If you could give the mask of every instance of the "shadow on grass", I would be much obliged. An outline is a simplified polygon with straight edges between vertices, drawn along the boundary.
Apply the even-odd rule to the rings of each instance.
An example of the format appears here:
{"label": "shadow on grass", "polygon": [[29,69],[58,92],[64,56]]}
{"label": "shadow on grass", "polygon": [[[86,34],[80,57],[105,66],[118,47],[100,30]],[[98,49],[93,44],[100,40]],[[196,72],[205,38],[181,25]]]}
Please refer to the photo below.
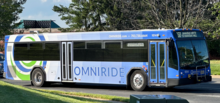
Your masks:
{"label": "shadow on grass", "polygon": [[[103,101],[90,99],[77,97],[68,96],[55,94],[53,93],[53,96],[51,96],[52,93],[49,93],[35,90],[27,88],[28,89],[21,89],[25,87],[16,87],[10,86],[14,84],[11,84],[5,83],[1,81],[0,82],[0,94],[1,100],[0,98],[0,103],[66,103],[68,102],[63,99],[67,98],[72,99],[76,99],[71,102],[75,102],[79,101],[83,102],[87,101],[96,103],[98,102],[100,103],[105,101]],[[71,101],[67,101],[69,102]]]}
{"label": "shadow on grass", "polygon": [[[77,99],[83,101],[87,102],[86,101],[96,102],[94,103],[99,102],[104,102],[108,103],[112,101],[110,100],[101,100],[89,99],[89,97],[87,98],[80,97],[72,95],[65,94],[53,93],[49,93],[52,94],[57,95],[70,98]],[[33,89],[40,92],[48,93],[49,92]],[[114,99],[113,97],[113,100],[116,100],[118,98]]]}
{"label": "shadow on grass", "polygon": [[5,85],[1,85],[1,82],[0,85],[0,93],[1,97],[0,102],[3,103],[29,103],[33,102],[31,103],[42,103],[40,102],[47,103],[66,103],[63,101],[57,100],[45,97],[45,96],[35,93],[22,89],[13,87],[11,86]]}

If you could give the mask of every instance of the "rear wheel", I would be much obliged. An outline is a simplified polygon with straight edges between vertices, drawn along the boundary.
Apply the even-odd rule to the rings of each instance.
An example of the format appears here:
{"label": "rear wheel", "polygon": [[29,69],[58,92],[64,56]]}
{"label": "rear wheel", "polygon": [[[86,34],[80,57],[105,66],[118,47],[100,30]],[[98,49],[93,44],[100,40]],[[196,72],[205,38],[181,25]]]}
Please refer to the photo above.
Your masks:
{"label": "rear wheel", "polygon": [[32,80],[31,80],[34,86],[40,87],[45,86],[48,84],[45,82],[45,78],[46,78],[42,70],[38,68],[34,70],[32,74]]}
{"label": "rear wheel", "polygon": [[145,89],[147,86],[147,81],[146,76],[142,71],[138,70],[137,70],[133,72],[130,78],[130,81],[132,89],[136,91],[141,91],[145,90]]}

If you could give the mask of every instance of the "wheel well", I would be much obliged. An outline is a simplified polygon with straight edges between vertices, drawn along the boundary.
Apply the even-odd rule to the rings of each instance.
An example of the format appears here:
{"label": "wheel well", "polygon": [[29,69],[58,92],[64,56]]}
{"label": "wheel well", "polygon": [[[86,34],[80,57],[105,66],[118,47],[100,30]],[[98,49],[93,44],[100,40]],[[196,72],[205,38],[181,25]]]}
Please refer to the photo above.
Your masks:
{"label": "wheel well", "polygon": [[140,70],[142,69],[134,68],[132,69],[131,69],[127,75],[127,88],[130,88],[130,77],[134,71],[139,70]]}
{"label": "wheel well", "polygon": [[[130,83],[130,78],[133,72],[137,70],[139,70],[143,72],[145,71],[141,68],[133,68],[128,72],[127,77],[127,88],[131,88]],[[146,76],[146,78],[148,78],[147,75]],[[147,79],[146,79],[147,81],[149,80]],[[147,73],[143,73],[145,74]]]}
{"label": "wheel well", "polygon": [[43,73],[46,81],[46,74],[42,67],[35,66],[37,67],[33,67],[33,69],[31,71],[30,76],[30,80],[32,80],[32,74],[34,70],[38,68],[42,71],[43,71]]}

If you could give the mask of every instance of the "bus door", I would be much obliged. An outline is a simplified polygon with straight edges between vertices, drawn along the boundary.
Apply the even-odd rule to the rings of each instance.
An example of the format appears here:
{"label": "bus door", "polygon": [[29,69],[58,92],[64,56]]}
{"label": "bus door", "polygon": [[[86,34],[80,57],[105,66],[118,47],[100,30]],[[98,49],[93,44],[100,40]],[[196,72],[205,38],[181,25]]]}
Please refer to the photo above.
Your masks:
{"label": "bus door", "polygon": [[62,59],[61,65],[62,81],[73,81],[73,73],[72,69],[73,61],[72,63],[73,59],[73,49],[72,42],[62,42],[62,56],[60,57],[62,57],[61,61]]}
{"label": "bus door", "polygon": [[166,85],[166,54],[165,56],[166,52],[166,45],[165,41],[150,41],[149,48],[149,61],[150,73],[149,71],[150,83],[151,85],[156,84],[156,86],[162,84]]}

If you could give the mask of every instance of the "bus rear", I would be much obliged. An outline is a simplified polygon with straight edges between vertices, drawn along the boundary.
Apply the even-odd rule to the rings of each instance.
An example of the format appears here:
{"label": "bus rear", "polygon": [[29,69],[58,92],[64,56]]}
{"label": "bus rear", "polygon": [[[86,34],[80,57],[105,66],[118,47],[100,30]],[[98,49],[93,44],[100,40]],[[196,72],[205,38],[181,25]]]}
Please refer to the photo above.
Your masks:
{"label": "bus rear", "polygon": [[[201,82],[210,81],[212,80],[211,75],[210,61],[209,57],[208,52],[206,41],[202,31],[200,30],[173,30],[173,32],[174,40],[171,42],[169,55],[170,59],[170,67],[172,67],[178,69],[179,73],[180,74],[175,76],[180,78],[178,79],[170,79],[168,86],[181,85],[196,83]],[[176,51],[177,58],[173,57],[175,56],[175,48],[177,52]],[[171,44],[173,43],[174,45]]]}

